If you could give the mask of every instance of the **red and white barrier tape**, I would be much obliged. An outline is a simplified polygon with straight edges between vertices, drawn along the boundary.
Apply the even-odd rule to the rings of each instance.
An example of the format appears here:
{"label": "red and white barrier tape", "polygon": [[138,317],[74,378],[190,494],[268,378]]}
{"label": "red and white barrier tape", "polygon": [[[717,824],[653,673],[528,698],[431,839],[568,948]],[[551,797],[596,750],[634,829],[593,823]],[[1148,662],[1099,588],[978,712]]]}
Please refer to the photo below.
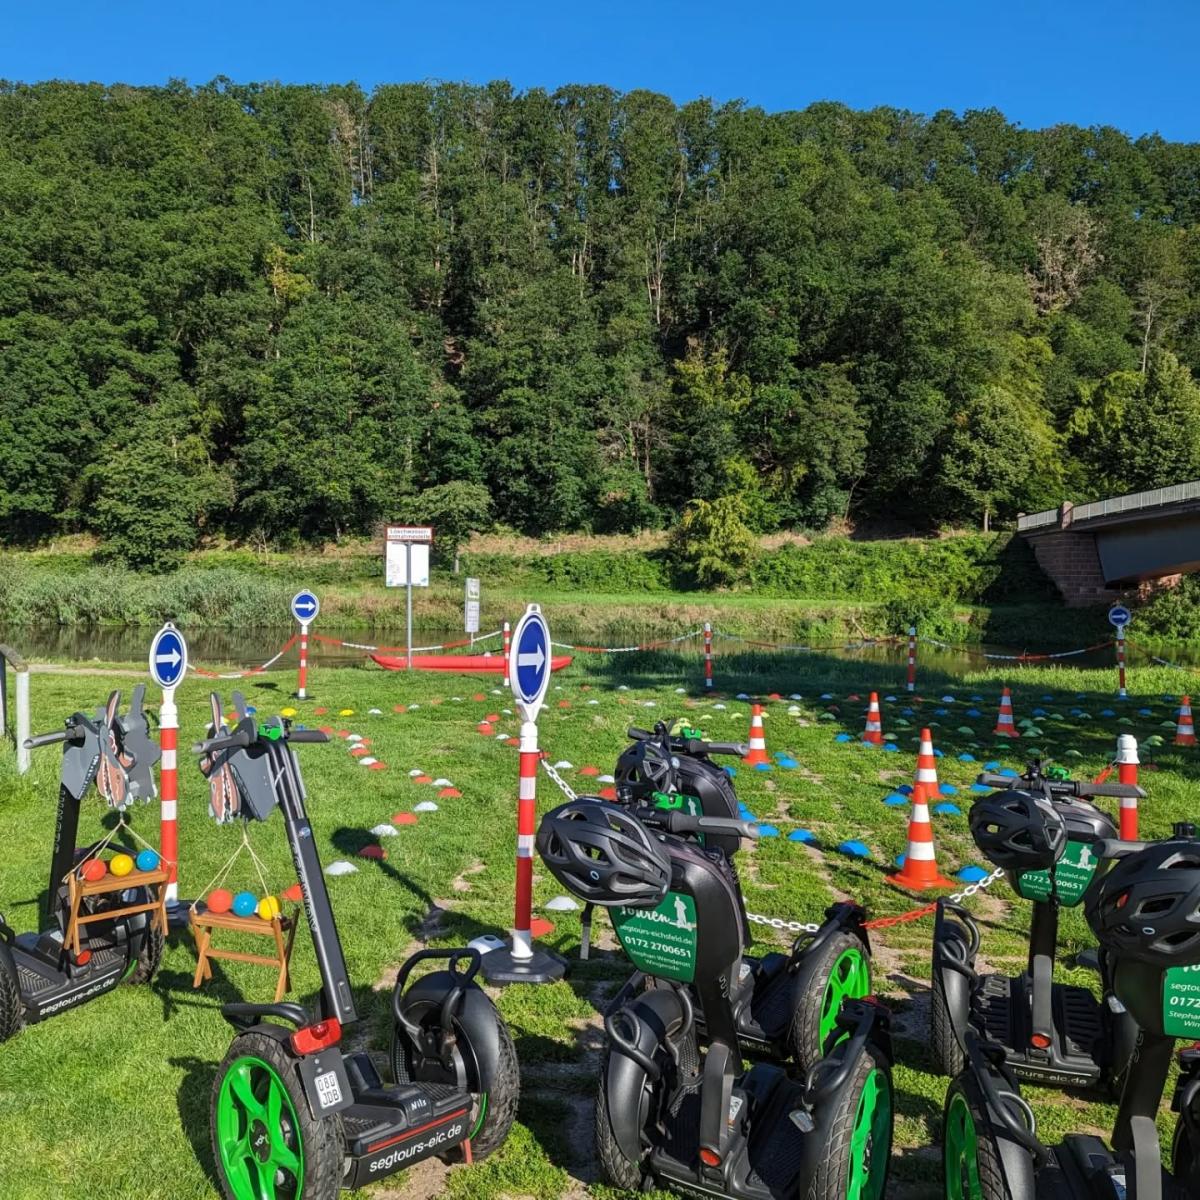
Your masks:
{"label": "red and white barrier tape", "polygon": [[655,650],[679,643],[701,635],[704,631],[700,628],[696,628],[676,637],[649,643],[620,647],[601,647],[552,642],[551,647],[585,653],[626,653]]}
{"label": "red and white barrier tape", "polygon": [[[407,654],[408,648],[404,647],[355,643],[339,639],[313,634],[313,639],[327,645],[371,652],[383,652]],[[498,629],[487,634],[435,645],[411,647],[413,653],[421,653],[457,649],[479,644],[501,635],[502,631]]]}
{"label": "red and white barrier tape", "polygon": [[291,637],[274,656],[261,665],[241,671],[224,673],[210,671],[192,664],[188,668],[191,672],[204,678],[230,680],[238,679],[259,674],[269,669],[299,641],[299,633]]}
{"label": "red and white barrier tape", "polygon": [[980,651],[966,646],[949,644],[929,638],[919,638],[921,642],[946,650],[992,661],[1015,662],[1033,662],[1062,659],[1093,652],[1113,645],[1112,638],[1086,647],[1061,652],[1034,654],[1004,655]]}

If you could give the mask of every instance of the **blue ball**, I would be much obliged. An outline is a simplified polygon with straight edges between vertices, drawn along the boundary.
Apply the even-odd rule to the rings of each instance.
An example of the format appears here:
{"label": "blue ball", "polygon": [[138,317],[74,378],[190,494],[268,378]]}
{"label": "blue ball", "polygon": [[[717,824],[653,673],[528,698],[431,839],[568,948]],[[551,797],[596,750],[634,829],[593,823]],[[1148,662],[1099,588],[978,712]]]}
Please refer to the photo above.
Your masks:
{"label": "blue ball", "polygon": [[258,905],[257,897],[252,893],[245,890],[236,894],[233,900],[232,909],[235,915],[246,917],[254,915],[257,911]]}
{"label": "blue ball", "polygon": [[147,848],[140,851],[136,857],[136,866],[139,871],[152,871],[157,869],[160,863],[160,857],[158,853],[152,849]]}

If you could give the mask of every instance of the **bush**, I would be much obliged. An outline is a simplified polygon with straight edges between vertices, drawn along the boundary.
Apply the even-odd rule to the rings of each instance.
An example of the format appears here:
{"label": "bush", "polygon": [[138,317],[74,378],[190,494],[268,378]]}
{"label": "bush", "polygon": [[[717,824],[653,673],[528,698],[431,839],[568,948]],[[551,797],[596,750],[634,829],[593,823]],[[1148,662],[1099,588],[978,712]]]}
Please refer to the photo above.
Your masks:
{"label": "bush", "polygon": [[726,495],[712,501],[696,500],[689,503],[678,525],[672,530],[670,544],[678,562],[702,586],[728,586],[742,580],[758,553],[757,540],[747,523],[747,507],[738,495]]}

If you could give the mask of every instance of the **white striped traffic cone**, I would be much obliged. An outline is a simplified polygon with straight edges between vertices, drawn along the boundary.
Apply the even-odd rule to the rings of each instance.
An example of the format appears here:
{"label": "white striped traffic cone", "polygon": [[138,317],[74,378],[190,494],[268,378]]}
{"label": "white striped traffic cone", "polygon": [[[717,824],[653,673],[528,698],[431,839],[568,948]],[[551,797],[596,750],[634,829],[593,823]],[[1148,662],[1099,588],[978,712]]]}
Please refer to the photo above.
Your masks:
{"label": "white striped traffic cone", "polygon": [[883,740],[880,708],[877,692],[871,692],[863,737],[864,742],[875,745],[881,745]]}
{"label": "white striped traffic cone", "polygon": [[993,735],[1018,738],[1020,735],[1014,724],[1011,695],[1010,689],[1004,686],[1000,703],[1000,708],[996,726]]}
{"label": "white striped traffic cone", "polygon": [[1182,699],[1178,715],[1176,732],[1174,740],[1174,745],[1193,746],[1197,744],[1190,703],[1190,696],[1184,695]]}
{"label": "white striped traffic cone", "polygon": [[887,877],[888,883],[915,890],[955,886],[953,882],[940,875],[937,866],[933,834],[928,805],[929,801],[938,794],[938,784],[930,730],[922,730],[912,801],[913,803],[908,830],[908,844],[903,864],[897,874]]}
{"label": "white striped traffic cone", "polygon": [[749,766],[770,765],[770,760],[766,748],[762,706],[758,702],[752,704],[752,713],[749,740],[750,752],[744,760],[745,764]]}

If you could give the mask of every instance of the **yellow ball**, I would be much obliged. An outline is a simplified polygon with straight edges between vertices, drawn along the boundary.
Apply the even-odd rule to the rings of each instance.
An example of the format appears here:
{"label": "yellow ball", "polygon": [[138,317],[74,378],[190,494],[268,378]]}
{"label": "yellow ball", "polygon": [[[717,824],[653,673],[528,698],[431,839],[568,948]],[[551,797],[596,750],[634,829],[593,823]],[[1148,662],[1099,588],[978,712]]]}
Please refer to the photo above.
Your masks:
{"label": "yellow ball", "polygon": [[109,864],[109,869],[114,876],[122,877],[127,875],[133,871],[134,867],[134,859],[128,854],[121,853],[114,856]]}
{"label": "yellow ball", "polygon": [[268,896],[261,900],[258,906],[257,912],[259,917],[265,921],[269,921],[279,916],[281,912],[281,908],[279,902],[275,896]]}

